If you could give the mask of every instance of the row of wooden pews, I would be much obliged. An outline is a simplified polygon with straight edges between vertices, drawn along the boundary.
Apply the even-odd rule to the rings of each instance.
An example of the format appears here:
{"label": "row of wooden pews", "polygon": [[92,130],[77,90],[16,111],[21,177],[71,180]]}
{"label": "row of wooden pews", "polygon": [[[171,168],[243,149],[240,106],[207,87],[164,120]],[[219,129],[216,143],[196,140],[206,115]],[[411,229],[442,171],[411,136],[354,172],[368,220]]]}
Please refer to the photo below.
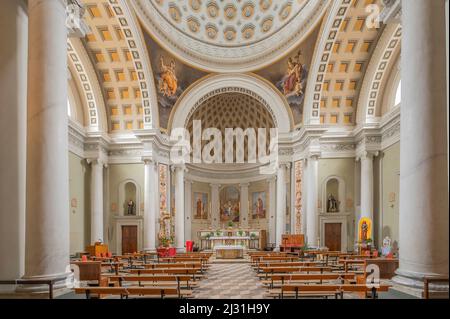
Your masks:
{"label": "row of wooden pews", "polygon": [[209,267],[209,263],[212,253],[192,253],[178,254],[169,258],[158,258],[147,253],[138,253],[129,255],[114,256],[105,258],[94,257],[89,260],[75,260],[71,263],[78,266],[80,280],[84,284],[74,289],[75,294],[85,294],[87,299],[117,296],[122,299],[131,297],[138,298],[192,298],[193,291],[198,285],[198,281],[204,278]]}
{"label": "row of wooden pews", "polygon": [[374,264],[378,266],[382,265],[391,267],[389,271],[393,273],[398,266],[398,260],[381,259],[371,255],[358,255],[350,253],[316,251],[308,252],[302,251],[301,253],[295,254],[283,252],[255,252],[250,254],[251,264],[258,277],[266,288],[268,297],[281,299],[288,298],[327,298],[331,297],[344,299],[344,294],[356,294],[363,298],[378,298],[378,293],[389,291],[389,285],[378,283],[366,284],[368,275],[365,271],[368,265]]}

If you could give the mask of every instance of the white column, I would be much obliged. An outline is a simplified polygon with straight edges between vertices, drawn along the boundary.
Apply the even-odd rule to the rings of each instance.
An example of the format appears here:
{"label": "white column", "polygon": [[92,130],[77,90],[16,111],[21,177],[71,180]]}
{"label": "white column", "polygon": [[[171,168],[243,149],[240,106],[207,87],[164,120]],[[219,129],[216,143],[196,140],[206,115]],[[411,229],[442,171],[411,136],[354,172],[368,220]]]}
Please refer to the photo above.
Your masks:
{"label": "white column", "polygon": [[[449,232],[449,212],[447,119],[448,115],[446,93],[447,89],[446,76],[446,55],[445,2],[437,0],[429,1],[409,0],[402,2],[402,15],[403,29],[401,73],[403,83],[402,91],[400,162],[400,185],[399,252],[400,266],[394,279],[398,283],[419,287],[423,286],[422,280],[424,276],[433,277],[448,276]],[[438,287],[448,289],[448,284]]]}
{"label": "white column", "polygon": [[67,87],[67,37],[65,5],[63,1],[52,1],[28,0],[29,28],[28,91],[27,162],[26,219],[26,251],[25,278],[61,278],[68,277],[69,253],[69,193]]}
{"label": "white column", "polygon": [[276,186],[276,180],[275,176],[268,178],[269,186],[269,236],[268,236],[270,245],[271,244],[275,244],[276,240]]}
{"label": "white column", "polygon": [[[26,10],[26,4],[24,0],[3,1],[0,13],[0,37],[2,41],[2,47],[0,51],[0,94],[2,101],[0,108],[0,144],[2,148],[0,155],[0,202],[3,206],[0,210],[0,280],[13,280],[19,278],[24,274],[25,256],[25,205],[26,133],[27,81],[27,62],[28,18]],[[11,287],[2,286],[0,290],[5,289]]]}
{"label": "white column", "polygon": [[219,191],[220,185],[216,184],[210,184],[211,190],[211,215],[212,221],[211,219],[211,224],[213,228],[218,228],[220,224],[220,206]]}
{"label": "white column", "polygon": [[277,171],[277,180],[276,187],[277,185],[276,212],[276,237],[275,239],[276,247],[277,251],[282,243],[282,235],[285,234],[286,228],[286,164],[281,164]]}
{"label": "white column", "polygon": [[157,194],[158,194],[155,181],[158,179],[158,175],[156,169],[157,168],[156,164],[152,159],[148,158],[143,158],[144,166],[144,251],[154,251],[156,248],[156,218],[158,209],[159,201]]}
{"label": "white column", "polygon": [[[373,221],[373,196],[374,192],[373,181],[374,178],[373,173],[373,159],[376,154],[369,152],[365,152],[360,156],[361,164],[361,212],[360,217],[365,217],[369,218]],[[344,200],[340,198],[341,202]]]}
{"label": "white column", "polygon": [[184,194],[185,196],[184,187],[184,175],[186,170],[184,166],[176,166],[175,169],[175,227],[175,231],[176,245],[177,251],[184,251],[185,241],[184,226],[185,217],[185,212],[184,201],[185,201]]}
{"label": "white column", "polygon": [[104,163],[99,159],[89,159],[88,161],[91,165],[91,199],[91,235],[90,239],[92,244],[98,241],[104,241],[103,216],[103,171]]}
{"label": "white column", "polygon": [[302,160],[303,165],[302,166],[303,171],[302,174],[302,180],[301,184],[302,190],[302,194],[301,203],[302,207],[301,224],[301,234],[306,235],[307,229],[307,204],[308,182],[308,169],[307,162],[304,158],[304,160]]}
{"label": "white column", "polygon": [[[193,181],[185,179],[185,239],[188,240],[192,240],[192,187]],[[209,209],[209,207],[205,209]]]}
{"label": "white column", "polygon": [[318,231],[318,208],[317,210],[318,202],[318,156],[311,156],[308,160],[308,164],[307,197],[307,222],[306,231],[307,243],[309,247],[317,247],[319,242]]}
{"label": "white column", "polygon": [[249,190],[249,183],[244,183],[240,184],[240,227],[244,227],[245,228],[249,226],[249,198],[248,194]]}

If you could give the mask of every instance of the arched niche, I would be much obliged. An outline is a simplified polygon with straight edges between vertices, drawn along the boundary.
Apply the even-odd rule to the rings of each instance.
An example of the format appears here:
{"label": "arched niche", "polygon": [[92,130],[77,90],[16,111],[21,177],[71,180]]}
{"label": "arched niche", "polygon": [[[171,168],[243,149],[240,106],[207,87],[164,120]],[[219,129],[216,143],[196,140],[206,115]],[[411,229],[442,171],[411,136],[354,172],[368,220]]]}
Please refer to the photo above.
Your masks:
{"label": "arched niche", "polygon": [[[333,175],[326,178],[322,184],[322,213],[345,213],[346,208],[345,205],[345,196],[346,192],[345,187],[345,181],[341,177]],[[331,194],[337,202],[336,206],[337,210],[335,211],[329,210],[329,206],[328,199]]]}
{"label": "arched niche", "polygon": [[[140,216],[140,203],[141,205],[140,196],[140,187],[134,180],[128,179],[123,181],[119,185],[119,215],[124,216]],[[128,204],[130,200],[134,202],[133,214],[128,214]]]}
{"label": "arched niche", "polygon": [[232,74],[223,74],[207,76],[198,81],[189,87],[177,101],[170,115],[168,132],[175,128],[186,128],[193,113],[206,101],[212,97],[226,93],[238,93],[250,96],[264,106],[271,116],[275,125],[280,134],[288,133],[294,128],[294,124],[292,113],[286,100],[276,88],[270,82],[255,75],[234,73]]}

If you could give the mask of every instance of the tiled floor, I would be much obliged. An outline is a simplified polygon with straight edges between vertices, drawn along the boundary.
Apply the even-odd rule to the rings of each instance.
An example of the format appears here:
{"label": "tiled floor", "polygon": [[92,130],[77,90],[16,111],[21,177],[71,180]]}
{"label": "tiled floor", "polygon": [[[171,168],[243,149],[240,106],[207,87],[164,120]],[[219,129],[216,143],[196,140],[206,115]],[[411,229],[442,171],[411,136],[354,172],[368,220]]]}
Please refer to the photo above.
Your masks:
{"label": "tiled floor", "polygon": [[194,292],[195,298],[204,299],[263,299],[266,291],[263,287],[248,263],[213,263],[207,273],[207,278],[203,279],[199,284],[199,287]]}

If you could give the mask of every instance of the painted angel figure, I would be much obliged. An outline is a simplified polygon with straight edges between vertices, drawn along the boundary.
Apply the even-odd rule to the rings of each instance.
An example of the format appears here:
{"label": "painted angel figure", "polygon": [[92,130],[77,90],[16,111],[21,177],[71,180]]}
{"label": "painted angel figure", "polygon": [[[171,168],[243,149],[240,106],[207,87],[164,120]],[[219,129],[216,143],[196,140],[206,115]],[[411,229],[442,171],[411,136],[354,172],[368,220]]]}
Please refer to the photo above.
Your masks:
{"label": "painted angel figure", "polygon": [[300,60],[301,54],[301,50],[294,60],[293,58],[289,58],[287,63],[288,65],[287,73],[283,81],[283,91],[285,95],[289,95],[294,94],[298,96],[302,95],[303,93],[302,75],[303,71],[303,66]]}
{"label": "painted angel figure", "polygon": [[171,97],[176,93],[178,86],[178,81],[175,72],[175,62],[172,60],[169,65],[165,64],[162,56],[160,59],[160,64],[161,72],[159,82],[159,91],[165,96]]}

